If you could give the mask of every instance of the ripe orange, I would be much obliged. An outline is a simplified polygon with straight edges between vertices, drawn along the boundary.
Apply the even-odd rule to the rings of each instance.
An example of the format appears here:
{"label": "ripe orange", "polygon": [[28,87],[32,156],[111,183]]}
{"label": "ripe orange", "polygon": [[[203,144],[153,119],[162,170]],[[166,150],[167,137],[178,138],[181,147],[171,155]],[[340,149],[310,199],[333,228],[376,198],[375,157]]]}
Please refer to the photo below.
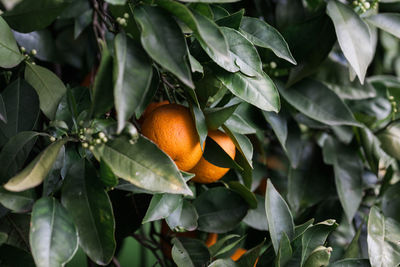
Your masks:
{"label": "ripe orange", "polygon": [[[214,165],[209,162],[202,156],[200,160],[194,168],[188,171],[195,174],[195,177],[191,180],[200,183],[210,183],[214,182],[218,180],[226,174],[229,170],[229,168],[225,168]],[[217,130],[218,131],[210,131],[208,135],[211,138],[219,145],[223,148],[226,153],[233,159],[234,159],[236,151],[235,146],[229,136],[222,132]]]}
{"label": "ripe orange", "polygon": [[[237,261],[247,252],[247,250],[242,248],[238,248],[231,257],[232,260]],[[258,259],[259,258],[257,258],[254,264],[254,267],[257,265]]]}
{"label": "ripe orange", "polygon": [[209,233],[205,242],[205,245],[208,247],[210,247],[216,243],[218,238],[218,234],[214,233]]}
{"label": "ripe orange", "polygon": [[194,122],[189,110],[184,106],[176,104],[165,104],[155,109],[146,117],[144,119],[142,126],[142,134],[158,145],[158,147],[172,158],[180,170],[184,171],[188,171],[193,168],[202,156],[202,151]]}
{"label": "ripe orange", "polygon": [[140,119],[139,120],[140,123],[143,123],[144,118],[148,116],[149,116],[150,113],[156,109],[156,108],[170,103],[168,100],[163,100],[165,101],[157,102],[153,102],[148,105],[144,111]]}

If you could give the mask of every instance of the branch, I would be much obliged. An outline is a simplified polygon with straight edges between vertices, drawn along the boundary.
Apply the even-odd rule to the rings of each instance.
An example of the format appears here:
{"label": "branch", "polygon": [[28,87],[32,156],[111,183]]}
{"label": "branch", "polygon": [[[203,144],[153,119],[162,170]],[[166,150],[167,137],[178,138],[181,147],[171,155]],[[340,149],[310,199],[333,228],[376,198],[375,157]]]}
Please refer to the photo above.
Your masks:
{"label": "branch", "polygon": [[132,233],[132,237],[133,237],[143,246],[151,251],[156,258],[158,262],[161,266],[166,266],[163,261],[161,257],[159,256],[157,252],[160,249],[157,247],[153,247],[152,245],[148,244],[148,240],[147,240],[142,236],[138,235],[134,233]]}

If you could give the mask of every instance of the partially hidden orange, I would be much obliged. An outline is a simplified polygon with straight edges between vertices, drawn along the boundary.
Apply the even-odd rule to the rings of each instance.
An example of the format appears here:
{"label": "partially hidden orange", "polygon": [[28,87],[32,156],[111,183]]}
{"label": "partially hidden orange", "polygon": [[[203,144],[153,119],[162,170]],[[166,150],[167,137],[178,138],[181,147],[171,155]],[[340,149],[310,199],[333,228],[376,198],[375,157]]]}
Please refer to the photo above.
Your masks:
{"label": "partially hidden orange", "polygon": [[[199,161],[194,168],[188,171],[195,174],[195,177],[191,180],[198,183],[210,183],[214,182],[218,180],[226,174],[229,170],[229,168],[225,168],[217,166],[209,162],[203,157]],[[230,137],[224,133],[218,130],[214,131],[209,131],[208,136],[212,139],[233,159],[234,159],[236,151],[235,146]]]}
{"label": "partially hidden orange", "polygon": [[156,108],[146,117],[144,119],[142,126],[142,134],[157,144],[160,149],[170,156],[180,170],[185,171],[191,170],[201,158],[203,153],[200,144],[194,121],[188,108],[178,104],[166,104]]}
{"label": "partially hidden orange", "polygon": [[209,233],[205,242],[205,244],[207,247],[211,247],[212,246],[216,243],[218,238],[218,234],[214,233]]}
{"label": "partially hidden orange", "polygon": [[[247,250],[242,248],[238,248],[231,257],[232,260],[237,261],[247,252]],[[257,258],[254,264],[254,267],[257,265],[258,259],[259,258]]]}

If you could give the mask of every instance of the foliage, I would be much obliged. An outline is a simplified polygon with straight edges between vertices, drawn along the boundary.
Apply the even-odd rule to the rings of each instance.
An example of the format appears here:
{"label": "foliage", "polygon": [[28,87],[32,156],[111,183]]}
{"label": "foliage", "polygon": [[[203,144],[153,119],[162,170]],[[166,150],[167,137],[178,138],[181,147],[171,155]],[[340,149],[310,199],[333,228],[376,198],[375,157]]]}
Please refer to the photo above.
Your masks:
{"label": "foliage", "polygon": [[[400,196],[399,192],[400,128],[398,105],[400,94],[400,3],[396,0],[358,0],[351,2],[332,0],[245,1],[227,0],[35,0],[0,0],[0,210],[0,266],[64,266],[80,251],[87,255],[89,265],[118,266],[118,254],[126,237],[133,237],[147,250],[151,251],[159,266],[285,266],[398,266],[400,262]],[[183,105],[190,109],[201,144],[205,143],[203,157],[214,165],[231,169],[221,180],[210,184],[199,184],[192,181],[193,175],[179,170],[172,159],[141,133],[142,116],[148,104],[164,100]],[[217,143],[207,137],[207,129],[224,131],[238,149],[233,161]],[[208,233],[218,233],[218,240],[208,248],[205,242]],[[236,262],[229,258],[238,248],[247,249],[246,253]]]}

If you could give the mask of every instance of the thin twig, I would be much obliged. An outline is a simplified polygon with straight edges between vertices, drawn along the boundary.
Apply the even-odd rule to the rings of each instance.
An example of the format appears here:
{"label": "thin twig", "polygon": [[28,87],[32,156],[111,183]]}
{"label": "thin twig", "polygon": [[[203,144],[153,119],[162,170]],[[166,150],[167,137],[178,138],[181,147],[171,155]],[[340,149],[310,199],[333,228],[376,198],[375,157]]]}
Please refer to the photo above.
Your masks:
{"label": "thin twig", "polygon": [[121,266],[118,260],[114,257],[112,259],[113,264],[117,267],[121,267]]}
{"label": "thin twig", "polygon": [[161,266],[165,266],[163,262],[161,257],[157,254],[158,248],[156,247],[154,247],[147,243],[144,237],[133,233],[132,236],[142,245],[146,248],[150,250],[156,258],[158,262],[159,262]]}
{"label": "thin twig", "polygon": [[375,135],[377,135],[385,130],[392,124],[396,122],[400,121],[400,118],[396,118],[398,119],[393,120],[388,123],[382,128],[374,132]]}

